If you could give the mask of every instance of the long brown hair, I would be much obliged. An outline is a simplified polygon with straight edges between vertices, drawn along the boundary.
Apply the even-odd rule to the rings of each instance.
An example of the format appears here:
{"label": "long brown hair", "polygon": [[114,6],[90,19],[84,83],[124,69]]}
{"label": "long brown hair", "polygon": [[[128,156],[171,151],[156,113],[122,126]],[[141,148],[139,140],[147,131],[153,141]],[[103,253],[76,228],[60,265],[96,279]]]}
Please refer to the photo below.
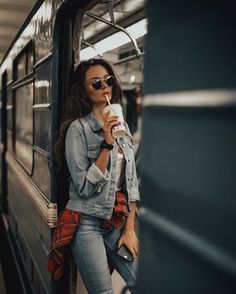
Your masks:
{"label": "long brown hair", "polygon": [[115,72],[111,65],[107,61],[103,59],[91,59],[86,61],[82,61],[78,66],[73,74],[70,88],[69,93],[65,102],[65,111],[63,120],[60,127],[57,135],[57,139],[54,148],[55,155],[58,165],[58,171],[62,168],[64,163],[65,139],[66,132],[71,122],[86,115],[92,111],[92,103],[86,92],[85,87],[85,75],[88,69],[93,66],[100,65],[104,67],[108,71],[109,75],[116,76],[116,82],[112,89],[112,96],[111,103],[122,103],[122,91]]}

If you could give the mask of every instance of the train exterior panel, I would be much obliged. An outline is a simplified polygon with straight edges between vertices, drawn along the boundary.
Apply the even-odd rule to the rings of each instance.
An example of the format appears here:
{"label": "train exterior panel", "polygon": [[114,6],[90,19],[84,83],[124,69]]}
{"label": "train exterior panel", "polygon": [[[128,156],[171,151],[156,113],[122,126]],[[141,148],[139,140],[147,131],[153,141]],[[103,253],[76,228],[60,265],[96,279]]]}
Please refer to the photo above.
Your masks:
{"label": "train exterior panel", "polygon": [[[57,217],[57,205],[52,200],[51,185],[52,181],[51,170],[51,130],[52,72],[51,68],[52,48],[52,37],[57,8],[61,5],[61,1],[42,1],[36,4],[23,29],[18,35],[1,66],[1,72],[5,77],[1,84],[5,92],[4,98],[7,102],[2,105],[1,114],[7,118],[5,122],[6,129],[1,129],[5,134],[5,141],[2,140],[2,157],[6,164],[2,177],[3,185],[1,199],[7,212],[6,216],[10,226],[11,239],[20,256],[19,266],[23,264],[27,282],[23,287],[26,293],[30,291],[37,293],[51,293],[51,279],[46,267],[46,262],[49,252],[51,237],[51,229],[55,224]],[[7,205],[3,203],[7,192]],[[23,275],[20,280],[25,281]]]}

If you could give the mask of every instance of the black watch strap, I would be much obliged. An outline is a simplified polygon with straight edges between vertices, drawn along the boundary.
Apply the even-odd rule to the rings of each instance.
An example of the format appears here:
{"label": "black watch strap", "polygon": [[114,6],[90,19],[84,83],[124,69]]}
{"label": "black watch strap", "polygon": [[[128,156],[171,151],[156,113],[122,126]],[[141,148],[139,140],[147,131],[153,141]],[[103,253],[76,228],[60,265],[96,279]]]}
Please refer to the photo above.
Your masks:
{"label": "black watch strap", "polygon": [[100,146],[101,151],[103,148],[109,149],[107,150],[112,150],[114,146],[113,145],[106,142],[106,140],[102,140]]}

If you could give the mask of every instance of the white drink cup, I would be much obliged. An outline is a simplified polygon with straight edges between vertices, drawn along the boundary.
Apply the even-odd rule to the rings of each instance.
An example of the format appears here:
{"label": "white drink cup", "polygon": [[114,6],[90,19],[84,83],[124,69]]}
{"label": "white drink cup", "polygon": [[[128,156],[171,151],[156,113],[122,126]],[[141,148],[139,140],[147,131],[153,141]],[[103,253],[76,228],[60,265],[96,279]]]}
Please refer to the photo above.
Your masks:
{"label": "white drink cup", "polygon": [[123,137],[125,136],[127,132],[123,115],[122,108],[120,104],[110,104],[105,107],[103,111],[104,114],[108,112],[109,110],[109,116],[118,116],[118,124],[112,128],[112,136],[115,138]]}

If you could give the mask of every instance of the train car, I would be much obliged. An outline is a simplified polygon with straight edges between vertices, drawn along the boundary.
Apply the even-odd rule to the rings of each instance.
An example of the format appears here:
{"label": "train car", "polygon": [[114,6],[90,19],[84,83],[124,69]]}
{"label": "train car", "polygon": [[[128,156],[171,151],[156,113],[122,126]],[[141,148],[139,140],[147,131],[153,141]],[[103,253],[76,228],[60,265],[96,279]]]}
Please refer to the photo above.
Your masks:
{"label": "train car", "polygon": [[138,281],[138,293],[180,294],[231,294],[236,293],[236,236],[235,232],[236,214],[236,96],[235,88],[236,82],[236,45],[235,38],[236,30],[235,3],[231,1],[199,1],[149,0],[147,14],[149,27],[146,42],[146,57],[144,65],[144,75],[145,95],[143,101],[142,118],[141,178],[142,206],[140,210],[141,240]]}
{"label": "train car", "polygon": [[[53,280],[47,270],[47,262],[53,230],[55,226],[59,212],[63,209],[67,199],[64,182],[63,174],[58,174],[53,150],[56,138],[56,134],[63,116],[64,108],[67,92],[70,86],[70,77],[76,66],[80,61],[91,57],[104,58],[112,63],[120,77],[124,93],[124,108],[130,129],[136,141],[137,151],[137,161],[139,157],[140,119],[140,104],[142,99],[143,79],[142,75],[144,48],[144,39],[147,32],[147,22],[144,0],[93,1],[77,0],[42,0],[37,2],[10,46],[1,64],[0,70],[1,90],[1,156],[0,161],[1,167],[0,180],[2,216],[6,227],[12,250],[18,269],[24,293],[86,293],[72,260],[65,265],[66,269],[63,279],[58,283]],[[123,285],[117,274],[113,276],[117,294],[122,289]]]}

